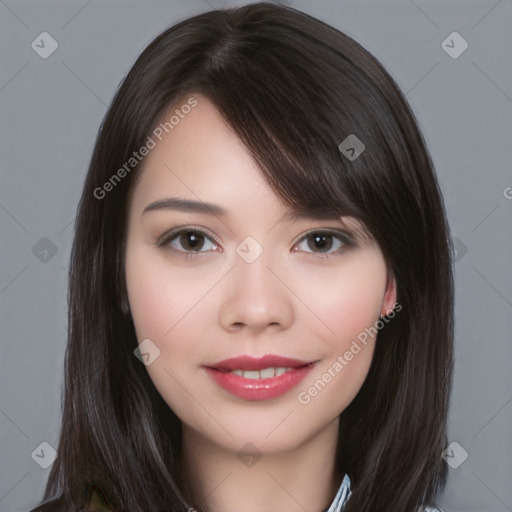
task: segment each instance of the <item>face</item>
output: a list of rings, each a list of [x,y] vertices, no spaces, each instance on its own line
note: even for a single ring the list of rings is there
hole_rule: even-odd
[[[287,451],[337,424],[337,418],[357,394],[369,370],[375,344],[374,327],[381,313],[391,310],[396,298],[394,281],[389,278],[380,248],[362,237],[362,226],[353,218],[335,218],[327,220],[292,216],[289,209],[267,184],[249,153],[208,100],[196,95],[197,105],[150,151],[134,192],[129,212],[125,269],[129,303],[139,344],[145,340],[144,352],[150,347],[149,375],[164,400],[182,421],[184,428],[216,445],[235,451],[250,441],[264,453]],[[295,360],[266,360],[263,367],[294,368],[274,377],[272,370],[239,374],[219,370],[227,359],[242,356],[262,357],[270,354]],[[235,369],[253,370],[254,363],[234,362]],[[157,203],[174,198],[183,202]]]

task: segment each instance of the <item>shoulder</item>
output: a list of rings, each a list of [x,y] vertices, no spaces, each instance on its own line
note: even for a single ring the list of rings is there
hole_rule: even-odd
[[[114,512],[114,508],[110,505],[101,489],[96,485],[91,485],[88,490],[85,505],[76,512]],[[54,498],[39,505],[29,511],[30,512],[69,512],[69,506],[64,502],[62,497]]]
[[[113,508],[111,506],[108,502],[104,494],[98,486],[94,485],[90,489],[88,498],[85,506],[83,510],[85,512],[113,512]]]

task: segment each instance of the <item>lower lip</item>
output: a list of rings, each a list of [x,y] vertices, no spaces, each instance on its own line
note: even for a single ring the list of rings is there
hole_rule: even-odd
[[[247,379],[230,372],[225,372],[209,367],[204,367],[209,376],[221,387],[237,397],[248,400],[268,400],[282,395],[300,383],[313,368],[316,364],[314,363],[307,366],[290,370],[279,376],[265,379]]]

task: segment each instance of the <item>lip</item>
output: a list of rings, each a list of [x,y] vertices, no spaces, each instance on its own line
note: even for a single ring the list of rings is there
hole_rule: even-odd
[[[297,369],[309,365],[315,361],[305,361],[272,354],[267,354],[261,357],[257,357],[246,355],[238,356],[220,361],[207,366],[207,368],[211,368],[219,370],[230,371],[238,369],[243,370],[261,370],[270,367],[287,367]]]
[[[214,365],[219,367],[204,366],[205,371],[215,383],[236,397],[247,400],[260,401],[276,398],[284,394],[299,384],[312,370],[318,361],[308,363],[300,360],[271,355],[260,358],[244,356],[228,359]],[[229,372],[236,369],[247,370],[260,370],[269,367],[285,367],[294,368],[281,375],[264,379],[248,379]]]

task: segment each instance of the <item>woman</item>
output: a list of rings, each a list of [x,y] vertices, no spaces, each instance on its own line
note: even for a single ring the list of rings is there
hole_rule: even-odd
[[[121,85],[101,127],[80,201],[70,268],[69,333],[65,373],[66,389],[60,443],[41,506],[33,510],[218,511],[430,511],[447,478],[441,454],[446,445],[446,421],[452,370],[453,298],[450,237],[443,202],[429,154],[407,102],[383,66],[354,40],[326,24],[291,8],[262,3],[234,9],[213,11],[185,20],[161,34],[145,49]]]

